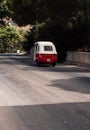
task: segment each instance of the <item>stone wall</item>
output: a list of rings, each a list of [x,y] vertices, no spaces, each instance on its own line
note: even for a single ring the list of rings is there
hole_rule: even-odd
[[[74,62],[81,63],[90,64],[90,53],[86,52],[67,52],[67,56],[66,61]]]

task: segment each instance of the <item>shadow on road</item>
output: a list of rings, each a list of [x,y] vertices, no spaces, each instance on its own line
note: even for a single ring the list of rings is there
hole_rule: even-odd
[[[71,103],[53,104],[39,105],[35,105],[29,106],[31,105],[19,106],[12,106],[0,107],[0,115],[2,116],[0,119],[0,128],[2,128],[2,130],[10,130],[10,129],[14,130],[18,129],[17,130],[23,129],[21,130],[89,130],[90,128],[90,103],[88,102],[84,102],[82,103]]]
[[[16,65],[19,65],[23,67],[18,68],[24,71],[29,71],[27,72],[34,71],[43,71],[44,74],[44,70],[46,72],[56,72],[60,73],[61,71],[61,73],[65,72],[76,73],[90,73],[90,70],[86,69],[87,68],[82,68],[75,66],[71,66],[63,64],[60,64],[55,67],[56,68],[47,65],[45,66],[42,65],[41,67],[37,67],[37,65],[33,61],[28,58],[30,57],[24,56],[12,56],[14,57],[10,56],[9,57],[3,56],[4,57],[0,56],[0,64]],[[86,76],[87,77],[82,76],[81,77],[77,77],[73,78],[73,77],[70,79],[59,79],[59,76],[57,80],[50,81],[50,84],[46,85],[49,86],[57,87],[64,90],[78,92],[83,93],[90,94],[90,77]],[[78,83],[78,88],[77,86]]]
[[[77,78],[65,79],[60,79],[51,81],[51,82],[52,83],[47,86],[57,87],[63,90],[71,91],[74,92],[78,92],[88,94],[90,94],[90,77],[75,77]]]

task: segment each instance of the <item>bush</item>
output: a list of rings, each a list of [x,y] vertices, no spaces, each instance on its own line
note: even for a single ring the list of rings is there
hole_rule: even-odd
[[[21,47],[21,44],[18,42],[20,41],[19,38],[19,33],[14,27],[8,26],[2,26],[4,27],[0,28],[0,52],[4,53],[8,52],[10,53],[13,52],[17,52],[15,51]]]

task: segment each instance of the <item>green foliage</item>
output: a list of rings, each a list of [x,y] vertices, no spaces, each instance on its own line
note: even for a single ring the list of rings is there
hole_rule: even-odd
[[[19,42],[19,35],[18,31],[14,28],[9,26],[4,26],[0,28],[0,52],[5,52],[3,53],[8,52],[16,52],[16,50],[20,47]]]
[[[13,1],[13,5],[12,3],[13,8],[14,16],[13,14],[13,19],[20,25],[24,25],[29,23],[33,23],[36,19],[36,10],[35,5],[36,7],[36,1],[38,0],[17,0]]]
[[[11,13],[11,9],[10,11],[9,7],[7,3],[7,0],[1,0],[0,3],[0,19],[4,19],[3,18],[10,15]]]
[[[48,20],[55,20],[60,22],[61,23],[68,24],[66,23],[70,22],[74,24],[80,21],[77,20],[83,20],[87,19],[90,20],[90,0],[77,0],[73,1],[69,0],[64,1],[62,0],[54,0],[56,1],[48,0],[17,0],[13,1],[13,9],[15,16],[19,16],[18,17],[18,20],[17,17],[14,18],[19,22],[23,24],[23,23],[25,24],[30,23],[34,23],[38,21],[39,22],[44,22]]]

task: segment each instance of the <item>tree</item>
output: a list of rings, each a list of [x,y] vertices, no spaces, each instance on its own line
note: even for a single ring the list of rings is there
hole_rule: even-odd
[[[7,0],[1,0],[0,3],[0,19],[4,19],[3,18],[10,15],[12,11],[10,10],[9,9],[9,8],[7,4]]]
[[[4,23],[7,22],[10,20],[10,16],[12,15],[12,10],[11,12],[12,6],[12,4],[13,0],[1,0],[0,3],[0,52],[15,52],[16,50],[19,46],[18,42],[19,40],[19,34],[17,30],[13,27],[9,26],[8,26]]]
[[[36,6],[37,0],[14,0],[12,5],[13,7],[14,16],[13,14],[14,17],[13,18],[19,25],[23,25],[31,23],[35,23],[33,22],[36,21]]]
[[[16,51],[20,46],[18,40],[19,42],[19,34],[17,30],[13,27],[7,26],[3,26],[5,27],[0,28],[0,52],[5,52],[3,53],[8,52],[16,52]]]
[[[54,0],[56,1],[48,0],[10,0],[6,0],[6,3],[7,6],[9,10],[12,10],[13,14],[13,16],[12,16],[16,22],[20,25],[30,24],[34,24],[35,26],[39,24],[44,24],[44,27],[43,25],[41,30],[41,27],[38,32],[40,35],[39,34],[39,39],[43,37],[45,39],[50,39],[54,41],[57,47],[57,49],[62,48],[65,50],[74,50],[79,47],[82,47],[83,45],[88,43],[88,38],[90,34],[90,0],[77,0],[73,1],[69,0]],[[4,1],[5,1],[5,0],[1,0]],[[37,36],[37,31],[36,34]],[[45,35],[42,35],[43,34]]]
[[[13,3],[13,9],[16,19],[18,22],[22,22],[23,23],[24,21],[24,25],[26,23],[33,23],[33,22],[35,23],[36,21],[41,22],[45,22],[47,20],[56,20],[61,22],[61,20],[63,24],[63,21],[66,25],[66,22],[70,21],[71,22],[75,22],[77,21],[78,23],[78,18],[82,17],[88,19],[90,19],[90,0],[77,0],[73,1],[69,0],[64,1],[62,0],[54,0],[56,1],[48,0],[50,1],[46,0],[14,0]],[[17,17],[18,15],[18,21],[17,19],[16,15]]]

